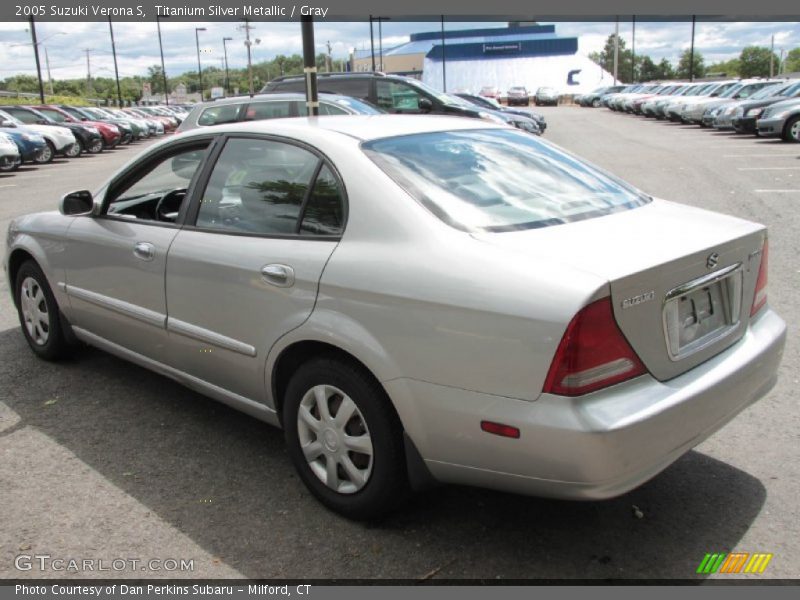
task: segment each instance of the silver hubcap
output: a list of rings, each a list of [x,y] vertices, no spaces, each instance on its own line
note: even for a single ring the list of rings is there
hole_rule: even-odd
[[[43,148],[41,153],[40,156],[40,162],[48,162],[50,159],[52,155],[52,150],[48,145]]]
[[[42,346],[46,344],[49,337],[49,318],[48,309],[44,293],[36,280],[31,277],[27,277],[23,282],[21,288],[20,301],[24,324],[30,337],[37,345]]]
[[[373,464],[373,447],[366,421],[356,405],[344,392],[330,385],[319,385],[310,389],[301,400],[297,419],[298,435],[303,453],[313,473],[330,489],[343,494],[352,494],[363,488],[369,480]]]

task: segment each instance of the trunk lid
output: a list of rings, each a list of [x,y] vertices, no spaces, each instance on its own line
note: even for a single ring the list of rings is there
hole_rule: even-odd
[[[681,374],[717,354],[741,338],[748,324],[766,231],[762,225],[721,214],[661,200],[655,200],[644,206],[623,212],[567,224],[517,232],[474,234],[477,239],[529,255],[533,269],[539,260],[563,264],[565,274],[577,268],[608,280],[615,318],[621,330],[650,373],[659,380],[666,380]]]

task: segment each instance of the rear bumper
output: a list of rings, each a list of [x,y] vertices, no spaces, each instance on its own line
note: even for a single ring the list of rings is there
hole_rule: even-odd
[[[544,394],[533,402],[493,396],[401,378],[385,383],[408,433],[435,479],[443,482],[478,486],[532,495],[587,500],[615,497],[642,484],[701,442],[770,390],[775,383],[785,341],[786,324],[769,308],[750,324],[742,340],[712,359],[672,380],[660,382],[647,375],[580,398],[568,398]],[[480,431],[480,420],[498,421],[521,429],[520,439],[505,438]]]

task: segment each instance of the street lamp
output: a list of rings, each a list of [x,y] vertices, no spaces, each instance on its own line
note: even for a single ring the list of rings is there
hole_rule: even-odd
[[[201,103],[203,100],[203,88],[202,73],[200,59],[199,36],[199,31],[206,31],[206,28],[195,28],[196,38],[197,55],[198,69],[199,83],[200,93],[200,97]]]
[[[227,55],[226,45],[226,41],[233,41],[233,37],[223,37],[224,62],[225,72],[225,83],[226,93],[230,93],[229,75]]]
[[[34,19],[32,15],[29,19],[30,28],[25,30],[30,32],[33,42],[16,44],[11,44],[10,47],[24,46],[30,44],[34,49],[41,103],[44,104],[44,91],[39,54],[39,46],[44,44],[44,42],[58,35],[67,35],[63,32],[57,32],[41,40],[37,40]],[[50,91],[51,95],[53,94],[52,78],[50,72],[46,46],[45,53]]]
[[[165,68],[163,48],[161,32],[160,25],[160,18],[166,18],[166,16],[163,16],[156,13],[156,18],[158,33],[160,52],[162,71],[164,91],[165,103],[168,107],[169,103],[168,90],[168,86],[166,72]]]

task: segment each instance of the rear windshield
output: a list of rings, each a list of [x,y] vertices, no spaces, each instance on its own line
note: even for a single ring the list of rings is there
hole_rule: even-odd
[[[509,129],[491,129],[426,133],[375,140],[361,144],[365,153],[407,192],[445,222],[462,230],[499,232],[545,227],[608,214],[637,207],[650,201],[649,197],[614,177],[529,134]]]

